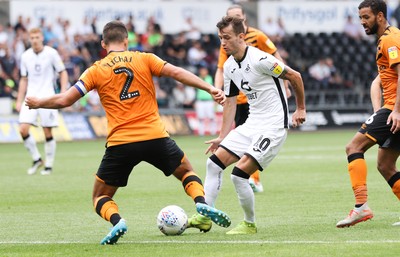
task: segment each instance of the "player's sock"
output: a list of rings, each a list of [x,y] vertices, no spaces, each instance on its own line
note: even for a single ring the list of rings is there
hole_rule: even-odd
[[[54,162],[56,150],[56,142],[53,137],[49,137],[51,138],[46,138],[46,141],[44,145],[45,153],[46,157],[45,162],[45,167],[50,168],[52,168]]]
[[[121,218],[118,211],[118,207],[116,203],[108,196],[104,195],[97,198],[94,205],[96,212],[96,213],[104,219],[111,222],[114,226],[118,223]]]
[[[197,174],[192,171],[188,171],[182,178],[182,184],[187,195],[189,195],[195,202],[196,203],[205,203],[204,192],[204,190],[203,185],[201,180],[197,175]]]
[[[233,181],[238,196],[239,202],[241,206],[244,211],[244,220],[251,223],[255,223],[255,203],[253,190],[249,184],[248,180],[250,176],[242,170],[234,166],[231,176],[231,180]]]
[[[356,207],[364,204],[367,200],[368,195],[366,182],[367,178],[367,167],[366,162],[364,158],[364,153],[355,153],[348,156],[348,169],[352,186],[353,191],[355,196],[355,201]]]
[[[392,189],[393,192],[397,197],[400,201],[400,172],[396,172],[388,181],[388,183]]]
[[[260,171],[258,170],[252,174],[251,177],[251,179],[252,177],[255,183],[259,183],[260,179]]]
[[[37,146],[36,142],[34,138],[28,134],[26,137],[23,137],[24,145],[30,153],[34,161],[41,159],[41,156],[37,147]]]
[[[222,171],[226,168],[224,164],[220,161],[216,155],[212,155],[207,159],[206,168],[207,171],[204,183],[204,186],[206,201],[210,206],[214,206],[217,197],[221,188],[222,184]]]

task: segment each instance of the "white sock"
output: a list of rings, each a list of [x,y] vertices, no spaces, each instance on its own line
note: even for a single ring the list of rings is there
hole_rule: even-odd
[[[207,204],[214,207],[216,199],[218,195],[222,185],[222,168],[220,167],[216,164],[209,158],[207,159],[206,170],[206,176],[204,182],[205,199]]]
[[[41,156],[37,147],[37,145],[35,139],[30,135],[28,135],[28,137],[24,139],[24,145],[30,153],[32,157],[33,160],[35,161],[41,158]]]
[[[235,175],[231,174],[231,179],[233,183],[235,186],[239,201],[240,204],[244,212],[244,220],[247,222],[251,223],[255,223],[255,203],[254,194],[252,189],[247,179],[242,178]]]
[[[56,147],[56,142],[54,138],[49,141],[46,141],[44,145],[46,157],[45,163],[45,167],[49,167],[52,168],[53,166],[54,161],[55,157]]]

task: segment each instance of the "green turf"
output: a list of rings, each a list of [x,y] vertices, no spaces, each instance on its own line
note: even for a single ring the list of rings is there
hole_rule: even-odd
[[[93,210],[91,202],[91,192],[95,173],[104,151],[104,141],[58,143],[54,174],[50,176],[26,175],[26,170],[31,162],[22,144],[0,144],[0,207],[0,256],[214,256],[389,256],[399,256],[400,242],[400,227],[390,226],[400,217],[399,202],[375,167],[377,148],[373,148],[366,154],[369,170],[368,184],[369,188],[369,203],[375,214],[375,219],[344,229],[338,229],[334,226],[338,220],[345,217],[353,205],[353,196],[347,172],[347,163],[344,148],[356,130],[349,131],[291,132],[282,151],[261,176],[265,191],[256,195],[257,234],[246,236],[225,236],[226,229],[216,226],[208,233],[200,233],[193,229],[188,229],[181,236],[167,237],[159,232],[156,225],[156,216],[159,210],[168,204],[176,204],[185,209],[189,216],[196,211],[191,200],[184,192],[180,183],[174,178],[165,178],[161,172],[146,164],[140,164],[132,173],[128,187],[120,189],[114,198],[119,205],[121,214],[127,221],[129,232],[114,246],[100,246],[99,242],[109,230],[110,224],[101,219]],[[174,137],[177,142],[187,154],[200,176],[204,179],[206,158],[204,141],[210,138],[190,137]],[[230,214],[234,227],[243,217],[230,177],[231,166],[225,173],[223,187],[216,206]],[[39,148],[43,153],[43,144]]]

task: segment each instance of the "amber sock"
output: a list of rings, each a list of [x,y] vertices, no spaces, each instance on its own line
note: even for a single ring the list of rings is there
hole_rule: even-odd
[[[356,153],[348,156],[348,169],[353,190],[355,198],[355,203],[357,207],[367,202],[367,187],[366,183],[367,177],[367,166],[364,157],[363,153]]]
[[[108,196],[103,195],[96,199],[94,206],[97,214],[103,218],[104,219],[111,222],[114,226],[118,223],[121,218],[118,212],[118,208],[117,204],[113,201],[113,199]]]
[[[259,183],[260,179],[260,171],[258,170],[254,172],[251,176],[251,178],[255,181],[253,182]]]
[[[392,189],[393,192],[400,201],[400,172],[396,172],[388,181],[388,183]]]
[[[197,174],[192,171],[188,171],[183,177],[182,180],[182,184],[187,195],[188,195],[193,199],[195,203],[205,203],[204,190],[203,185],[201,180],[197,175]]]

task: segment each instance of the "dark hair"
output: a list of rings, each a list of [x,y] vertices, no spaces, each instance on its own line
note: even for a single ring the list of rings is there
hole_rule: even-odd
[[[387,6],[384,0],[365,0],[359,4],[358,8],[359,10],[363,8],[371,8],[372,11],[374,15],[376,15],[380,12],[382,12],[386,20],[387,18]]]
[[[105,44],[114,43],[112,42],[118,43],[122,42],[128,37],[128,33],[126,28],[124,24],[122,22],[118,21],[111,21],[106,24],[103,29],[103,40]]]
[[[224,16],[216,25],[219,30],[221,30],[229,26],[230,25],[232,25],[233,31],[236,35],[240,34],[241,33],[245,33],[245,31],[243,23],[244,20],[236,17],[228,16]]]

